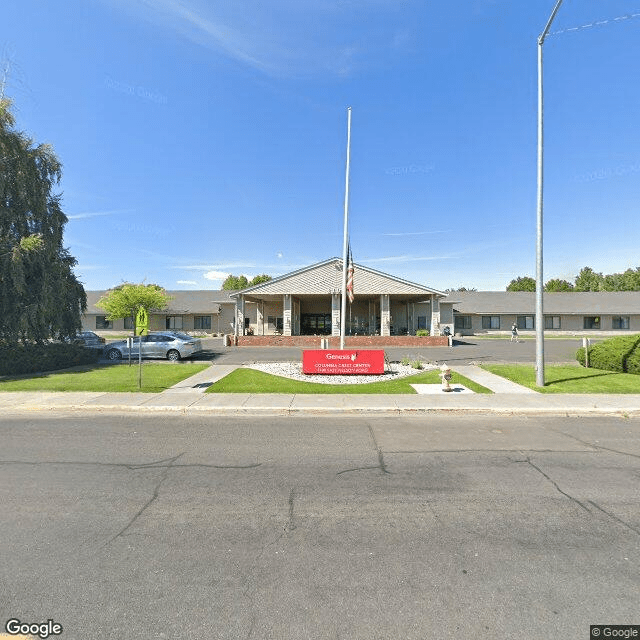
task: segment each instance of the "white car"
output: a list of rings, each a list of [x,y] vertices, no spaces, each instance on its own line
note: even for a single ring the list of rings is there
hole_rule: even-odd
[[[144,336],[134,337],[130,355],[137,357],[141,348],[143,358],[165,358],[172,361],[176,361],[203,351],[201,340],[180,332],[154,332]],[[104,348],[103,355],[110,360],[118,360],[129,356],[128,342],[124,340],[111,343]]]

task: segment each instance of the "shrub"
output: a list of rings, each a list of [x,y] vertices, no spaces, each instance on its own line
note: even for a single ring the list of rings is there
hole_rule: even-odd
[[[420,370],[424,368],[422,363],[420,361],[416,360],[411,363],[412,368]]]
[[[96,363],[101,355],[101,349],[93,349],[73,344],[58,343],[32,344],[14,344],[0,343],[0,375],[17,375],[63,369],[80,365]]]
[[[627,373],[640,374],[640,334],[614,337],[589,347],[589,366],[598,369]],[[585,350],[582,346],[576,353],[576,360],[585,367]]]
[[[429,330],[425,329],[418,329],[416,332],[416,336],[421,337],[427,337],[430,335]]]
[[[409,357],[406,356],[402,358],[401,363],[404,366],[409,366],[411,361]]]

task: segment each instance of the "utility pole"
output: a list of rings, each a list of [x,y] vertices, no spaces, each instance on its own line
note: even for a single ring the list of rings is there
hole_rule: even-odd
[[[341,311],[340,322],[341,322],[340,333],[340,350],[344,349],[345,343],[346,313],[347,262],[348,240],[348,217],[349,195],[350,150],[351,126],[351,107],[347,108],[347,143],[346,166],[344,209],[343,249],[343,263],[342,286]]]
[[[544,29],[537,41],[538,47],[538,127],[537,150],[537,225],[536,248],[536,363],[536,386],[545,387],[544,356],[543,274],[543,148],[544,137],[543,132],[543,44],[563,0],[558,0]]]

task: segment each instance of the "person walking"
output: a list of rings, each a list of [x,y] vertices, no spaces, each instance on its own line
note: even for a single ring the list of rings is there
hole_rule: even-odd
[[[513,323],[511,329],[511,342],[519,342],[518,335],[518,331],[516,323]]]

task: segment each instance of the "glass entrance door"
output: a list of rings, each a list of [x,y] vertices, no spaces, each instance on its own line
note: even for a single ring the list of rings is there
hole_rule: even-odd
[[[331,335],[331,314],[301,314],[301,335]]]

